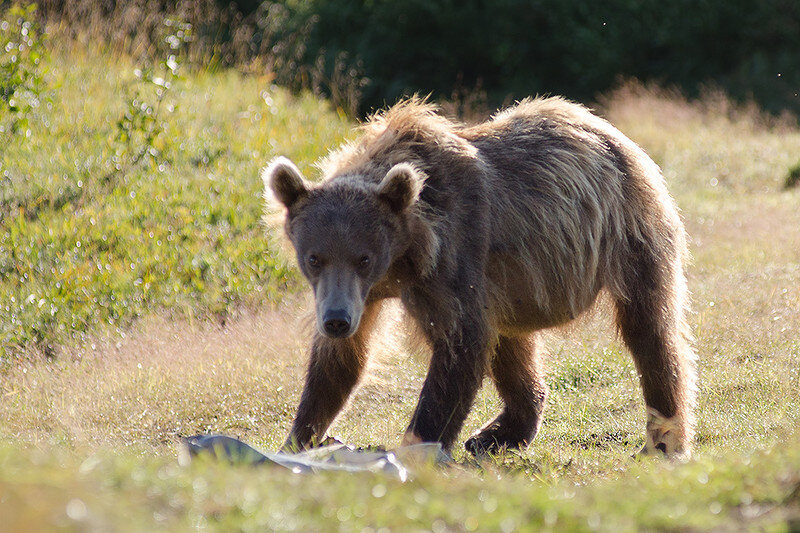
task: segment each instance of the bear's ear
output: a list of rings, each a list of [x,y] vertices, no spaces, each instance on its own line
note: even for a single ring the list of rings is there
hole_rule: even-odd
[[[281,156],[272,160],[262,173],[262,177],[265,185],[265,197],[269,200],[269,196],[273,197],[287,208],[289,208],[308,193],[308,188],[298,168],[288,159]]]
[[[400,163],[391,168],[378,186],[378,194],[380,199],[388,204],[393,211],[398,213],[403,211],[415,204],[419,196],[424,180],[424,176],[410,164],[406,163]]]

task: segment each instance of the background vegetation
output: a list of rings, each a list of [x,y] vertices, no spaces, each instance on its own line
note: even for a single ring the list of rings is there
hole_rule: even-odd
[[[365,79],[361,109],[366,111],[414,91],[449,97],[484,91],[493,106],[536,93],[554,93],[585,101],[611,89],[622,77],[678,86],[693,96],[708,84],[718,85],[737,98],[754,98],[769,111],[800,110],[800,74],[794,66],[800,63],[800,4],[790,0],[693,1],[623,0],[596,2],[589,0],[505,0],[486,2],[479,0],[432,2],[421,0],[398,2],[390,0],[360,1],[313,0],[285,3],[292,8],[291,28],[312,22],[302,62],[312,65],[321,49],[325,72],[330,76],[343,64],[357,67]]]
[[[661,166],[687,223],[693,257],[689,272],[701,381],[696,460],[684,465],[629,458],[642,445],[645,415],[635,369],[602,311],[571,330],[547,333],[550,396],[542,430],[531,449],[475,464],[458,450],[450,468],[423,468],[405,485],[376,475],[326,475],[303,477],[279,470],[238,468],[208,463],[178,464],[174,447],[179,436],[207,432],[234,434],[263,449],[274,450],[288,430],[300,392],[306,355],[309,301],[287,251],[262,221],[260,166],[278,153],[291,157],[312,177],[314,160],[355,134],[343,108],[306,92],[293,94],[276,84],[277,74],[260,63],[237,64],[236,39],[204,37],[187,4],[165,4],[168,14],[143,10],[149,2],[97,4],[111,11],[102,14],[75,0],[70,17],[113,17],[114,24],[64,25],[54,22],[52,10],[4,9],[0,18],[0,96],[0,397],[0,516],[9,530],[180,530],[201,527],[220,530],[578,530],[693,529],[793,531],[800,527],[800,340],[800,190],[789,185],[800,150],[800,131],[792,119],[778,120],[711,90],[690,101],[679,93],[635,82],[601,95],[594,107],[645,148]],[[425,354],[403,343],[402,316],[392,309],[375,341],[369,376],[331,431],[347,443],[396,445],[412,411],[426,368]],[[462,440],[500,408],[497,395],[487,381],[461,436]],[[210,4],[193,4],[224,16],[242,16]]]
[[[562,94],[577,100],[593,100],[625,78],[677,87],[694,98],[709,86],[721,88],[738,101],[754,100],[771,113],[800,112],[800,20],[800,4],[792,0],[703,0],[613,0],[599,3],[589,0],[406,1],[380,0],[236,0],[138,0],[131,2],[76,0],[41,0],[46,15],[66,22],[73,33],[100,33],[106,40],[135,54],[142,53],[159,33],[159,17],[165,12],[195,25],[194,56],[211,65],[236,65],[273,73],[280,85],[322,93],[353,116],[365,114],[414,92],[470,103],[478,99],[492,107],[533,94]],[[97,24],[111,18],[113,25]]]
[[[152,52],[136,62],[123,55],[94,56],[78,41],[60,39],[45,65],[44,36],[37,33],[32,11],[9,10],[6,25],[21,32],[29,25],[30,44],[22,44],[14,73],[3,86],[9,102],[32,101],[27,107],[15,103],[0,110],[0,123],[11,131],[0,154],[0,362],[31,349],[54,356],[59,342],[103,324],[114,326],[129,324],[131,319],[163,308],[187,316],[215,314],[221,320],[242,305],[275,302],[297,279],[263,236],[260,167],[276,152],[291,154],[307,166],[342,138],[351,124],[309,95],[295,99],[271,84],[269,76],[244,79],[233,70],[214,76],[195,71],[189,84],[182,75],[191,28],[166,18]],[[48,88],[39,81],[47,73]]]

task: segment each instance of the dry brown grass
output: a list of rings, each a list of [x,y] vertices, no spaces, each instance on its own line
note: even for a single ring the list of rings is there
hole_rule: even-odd
[[[71,446],[132,446],[161,449],[172,446],[179,436],[210,432],[235,435],[273,450],[279,446],[289,427],[301,390],[311,321],[309,297],[298,297],[276,309],[255,313],[245,312],[225,327],[212,322],[192,323],[151,316],[123,335],[98,337],[65,349],[59,360],[50,364],[23,363],[8,371],[0,384],[0,426],[6,436],[34,443],[65,443]],[[331,430],[344,432],[344,438],[360,438],[367,444],[364,435],[354,436],[353,430],[387,417],[401,404],[410,404],[419,390],[411,373],[420,374],[421,359],[403,355],[396,347],[402,343],[400,316],[396,307],[383,311],[387,324],[373,341],[373,357],[361,387],[341,420],[347,423]],[[402,433],[403,426],[378,426],[368,433],[378,441],[389,442]],[[412,368],[398,372],[397,363]]]
[[[4,400],[0,415],[5,433],[34,442],[58,440],[77,445],[143,445],[156,447],[173,441],[175,436],[210,431],[231,433],[245,437],[278,435],[291,416],[290,399],[297,388],[296,377],[301,375],[302,321],[295,312],[282,309],[244,315],[225,328],[209,323],[173,322],[158,316],[142,322],[122,337],[105,336],[68,349],[55,364],[22,364],[5,376],[0,389]]]
[[[700,100],[689,101],[676,92],[630,82],[600,101],[603,114],[631,138],[640,143],[663,169],[673,192],[679,199],[684,210],[693,207],[695,198],[700,200],[715,194],[721,201],[725,194],[761,193],[776,190],[776,185],[786,174],[787,169],[796,162],[800,137],[796,121],[790,117],[775,118],[760,112],[755,105],[737,106],[720,92],[708,91]]]

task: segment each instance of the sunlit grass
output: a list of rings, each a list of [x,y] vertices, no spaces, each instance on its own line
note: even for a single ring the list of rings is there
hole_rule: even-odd
[[[376,530],[382,527],[405,531],[622,531],[680,529],[765,530],[778,531],[796,529],[800,459],[797,437],[788,437],[781,452],[767,451],[705,455],[686,465],[672,465],[662,461],[628,462],[620,479],[591,482],[585,487],[566,482],[550,483],[533,474],[517,474],[489,463],[482,471],[455,466],[447,468],[417,468],[414,479],[405,484],[376,474],[325,473],[304,477],[283,469],[238,467],[200,461],[181,467],[172,457],[141,458],[132,453],[58,448],[21,450],[0,444],[0,508],[4,513],[3,527],[13,531],[49,530],[54,527],[81,530],[121,531],[206,529],[219,530],[353,531]]]

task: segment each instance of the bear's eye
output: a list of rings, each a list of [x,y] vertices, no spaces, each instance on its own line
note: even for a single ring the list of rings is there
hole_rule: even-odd
[[[319,258],[315,255],[314,256],[313,254],[308,257],[307,262],[310,268],[317,268],[320,266],[320,262]]]
[[[370,258],[367,256],[362,256],[359,261],[359,268],[363,270],[370,266]]]

